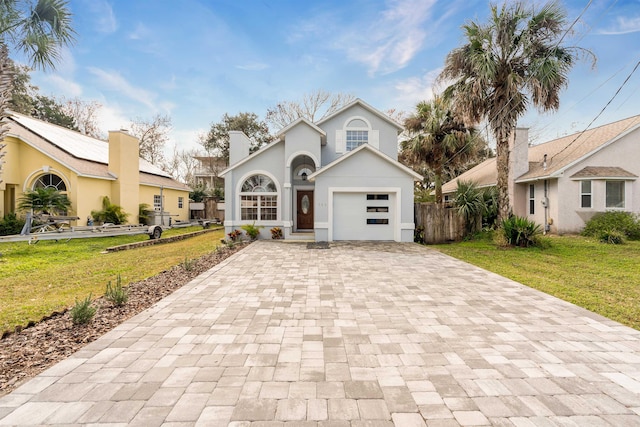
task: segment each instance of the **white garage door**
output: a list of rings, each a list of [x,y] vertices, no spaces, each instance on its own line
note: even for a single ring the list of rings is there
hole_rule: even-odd
[[[333,194],[333,240],[383,240],[394,241],[395,205],[395,193],[356,193],[344,192]]]

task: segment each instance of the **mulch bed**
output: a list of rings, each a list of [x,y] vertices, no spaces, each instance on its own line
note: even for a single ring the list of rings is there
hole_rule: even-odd
[[[55,313],[32,326],[6,336],[0,339],[0,396],[10,392],[29,379],[37,375],[56,363],[68,357],[87,344],[95,340],[124,321],[144,310],[239,250],[245,245],[241,244],[232,247],[220,246],[218,250],[190,262],[187,266],[183,264],[175,266],[143,281],[128,284],[128,301],[123,307],[115,307],[101,296],[92,303],[98,309],[92,321],[86,325],[73,325],[69,311]]]

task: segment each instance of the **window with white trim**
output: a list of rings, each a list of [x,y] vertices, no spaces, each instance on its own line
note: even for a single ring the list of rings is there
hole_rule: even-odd
[[[241,220],[266,221],[277,219],[277,210],[278,206],[277,193],[277,189],[274,182],[267,175],[257,174],[250,177],[243,183],[240,194],[240,206]]]
[[[369,132],[366,130],[346,130],[346,150],[351,151],[359,146],[363,144],[368,143],[368,136]]]
[[[155,211],[161,211],[162,207],[162,196],[160,195],[154,195],[153,206]]]
[[[184,198],[182,197],[178,197],[178,208],[181,209],[184,207]]]
[[[592,208],[592,180],[582,180],[580,186],[581,184],[581,195],[580,193],[581,201],[581,208]]]
[[[529,215],[534,215],[535,213],[535,184],[530,184],[529,187]]]
[[[606,208],[619,209],[623,209],[625,206],[625,181],[606,181],[606,193],[605,200],[606,198],[605,206]]]
[[[66,185],[63,180],[59,176],[54,174],[49,173],[42,175],[36,179],[33,185],[33,189],[40,188],[53,188],[61,192],[67,191]]]

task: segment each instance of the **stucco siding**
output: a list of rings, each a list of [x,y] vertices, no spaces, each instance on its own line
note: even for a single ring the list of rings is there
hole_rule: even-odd
[[[336,153],[336,130],[345,130],[345,125],[352,119],[358,117],[363,117],[370,123],[371,129],[379,131],[379,150],[396,161],[398,154],[398,137],[397,128],[373,113],[359,105],[355,105],[340,114],[324,122],[322,122],[320,126],[326,133],[327,144],[322,147],[322,166],[327,165],[335,160],[344,153]]]

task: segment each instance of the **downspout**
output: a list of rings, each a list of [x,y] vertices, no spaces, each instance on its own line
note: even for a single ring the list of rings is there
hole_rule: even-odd
[[[543,234],[547,234],[550,230],[550,226],[548,222],[548,211],[549,207],[548,190],[548,180],[544,179],[544,184],[544,230]]]

